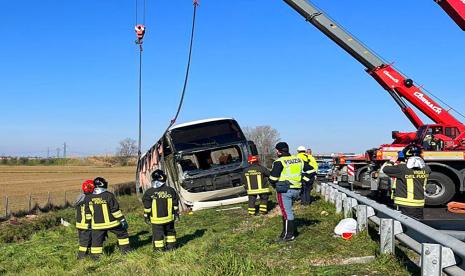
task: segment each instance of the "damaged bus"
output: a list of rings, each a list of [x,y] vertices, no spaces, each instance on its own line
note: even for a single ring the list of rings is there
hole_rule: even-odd
[[[214,118],[175,125],[168,130],[161,139],[144,154],[139,161],[137,172],[139,189],[144,190],[150,187],[150,175],[152,171],[159,168],[164,170],[168,178],[168,184],[177,190],[180,197],[181,207],[184,210],[190,209],[197,210],[212,207],[243,202],[247,200],[241,178],[242,170],[248,166],[247,159],[248,155],[257,155],[257,149],[253,142],[247,140],[238,123],[233,118]]]

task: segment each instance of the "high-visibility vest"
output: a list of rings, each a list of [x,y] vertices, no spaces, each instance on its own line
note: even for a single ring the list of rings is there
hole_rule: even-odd
[[[290,155],[292,156],[287,156],[281,157],[274,162],[281,162],[283,169],[280,176],[279,181],[283,182],[288,180],[291,184],[290,189],[300,189],[302,186],[302,174],[304,167],[304,161],[300,158],[296,156]]]
[[[302,152],[301,152],[297,154],[298,157],[302,159],[305,163],[307,163],[311,166],[312,166],[314,171],[317,172],[318,170],[318,164],[316,160],[312,155]]]

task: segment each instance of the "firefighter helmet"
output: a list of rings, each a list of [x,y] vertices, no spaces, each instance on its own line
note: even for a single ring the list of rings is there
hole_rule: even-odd
[[[92,180],[87,180],[82,183],[82,190],[85,194],[89,194],[93,193],[95,187],[94,185],[94,181]]]
[[[420,157],[422,152],[422,148],[414,144],[410,144],[402,150],[403,154],[405,158],[415,157]]]
[[[165,182],[167,177],[166,176],[166,175],[162,170],[158,169],[154,171],[153,171],[151,175],[152,181],[156,181]]]
[[[102,177],[98,177],[94,179],[94,184],[95,188],[104,188],[104,189],[108,188],[108,184],[107,180],[106,180]]]

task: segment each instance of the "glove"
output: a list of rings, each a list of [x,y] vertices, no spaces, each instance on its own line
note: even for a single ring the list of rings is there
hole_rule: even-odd
[[[123,220],[120,220],[121,226],[123,229],[123,230],[127,230],[129,226],[126,220],[125,219],[121,219]]]
[[[149,216],[146,214],[144,214],[144,220],[147,225],[151,225],[151,221]]]

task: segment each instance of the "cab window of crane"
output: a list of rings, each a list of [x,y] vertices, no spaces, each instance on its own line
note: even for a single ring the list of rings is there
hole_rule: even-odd
[[[455,139],[458,135],[458,129],[454,127],[446,127],[445,130],[445,135],[453,139]]]

